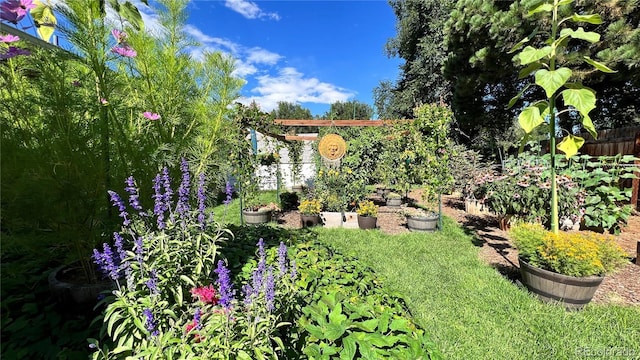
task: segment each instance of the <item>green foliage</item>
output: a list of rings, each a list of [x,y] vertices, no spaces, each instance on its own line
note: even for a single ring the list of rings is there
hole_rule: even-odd
[[[632,191],[631,187],[623,188],[622,182],[626,179],[631,179],[635,177],[634,171],[639,171],[633,163],[637,159],[628,155],[623,156],[619,155],[610,157],[606,156],[595,158],[587,156],[580,156],[571,163],[569,175],[579,184],[586,194],[584,209],[584,225],[590,228],[618,234],[630,215],[633,207],[629,204]]]
[[[358,204],[358,207],[356,211],[358,215],[363,216],[377,217],[378,213],[379,207],[372,202],[374,201],[363,201]]]
[[[475,150],[469,149],[463,145],[454,145],[452,149],[452,155],[450,159],[449,165],[453,181],[452,190],[457,190],[461,192],[464,198],[473,198],[476,191],[481,177],[491,169],[491,164],[485,162],[481,154]]]
[[[611,236],[589,233],[562,232],[557,234],[545,231],[540,225],[520,224],[512,229],[510,233],[513,237],[521,257],[533,266],[565,275],[580,277],[600,275],[611,272],[627,264],[626,254]]]
[[[364,120],[371,119],[373,115],[373,109],[369,105],[355,100],[342,102],[339,101],[331,104],[329,111],[323,115],[323,118],[333,120],[346,120],[353,119]]]

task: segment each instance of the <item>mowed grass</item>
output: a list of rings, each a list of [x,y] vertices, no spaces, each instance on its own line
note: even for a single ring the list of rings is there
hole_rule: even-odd
[[[640,359],[640,307],[589,305],[581,311],[567,312],[561,306],[543,304],[512,282],[503,277],[494,269],[478,260],[478,247],[473,245],[473,238],[450,219],[445,219],[444,231],[433,233],[414,233],[390,236],[380,232],[345,229],[318,229],[319,239],[346,254],[354,255],[384,277],[387,286],[403,295],[416,321],[424,327],[448,359],[558,359],[619,358]]]

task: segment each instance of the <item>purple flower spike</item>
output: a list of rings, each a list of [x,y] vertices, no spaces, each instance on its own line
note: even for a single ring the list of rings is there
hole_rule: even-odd
[[[287,249],[286,245],[282,242],[280,242],[280,245],[278,251],[278,262],[279,266],[280,276],[284,276],[287,272]]]
[[[110,247],[107,243],[103,243],[103,252],[101,253],[96,249],[93,250],[93,254],[92,258],[103,274],[115,281],[119,278],[118,269],[115,262],[112,251]]]
[[[171,177],[170,179],[168,168],[164,167],[163,169],[162,176],[162,181],[164,189],[163,202],[163,207],[165,212],[170,210],[172,201],[173,191],[171,187]]]
[[[198,213],[197,220],[203,230],[205,227],[206,216],[205,212],[206,208],[206,197],[205,176],[203,172],[199,176],[197,196],[198,204]]]
[[[153,182],[154,195],[152,196],[154,199],[154,215],[156,216],[158,229],[163,230],[166,225],[164,221],[164,196],[162,192],[162,178],[160,174],[157,174]]]
[[[201,319],[201,310],[200,308],[196,308],[193,319],[197,329],[199,330],[202,328]]]
[[[108,192],[110,196],[113,206],[117,207],[120,212],[119,215],[123,220],[123,225],[127,227],[130,223],[130,219],[129,221],[128,216],[124,203],[120,197],[116,192],[109,190]]]
[[[137,237],[135,241],[134,242],[134,249],[136,261],[141,265],[142,265],[143,261],[144,250],[143,239],[142,237]]]
[[[226,199],[222,202],[226,205],[228,205],[231,203],[232,199],[233,191],[234,191],[233,186],[229,181],[227,181],[225,187]]]
[[[152,311],[148,308],[146,308],[142,311],[146,318],[145,326],[147,330],[151,333],[151,336],[155,336],[159,335],[159,331],[157,328],[157,323],[154,318]]]
[[[134,177],[132,175],[126,179],[125,183],[126,185],[125,190],[129,195],[129,202],[130,206],[141,214],[139,215],[143,215],[143,209],[140,203],[139,198],[140,198],[139,193]]]
[[[226,267],[223,261],[219,259],[217,268],[214,272],[218,275],[218,279],[216,283],[219,289],[220,297],[219,302],[223,307],[227,311],[231,309],[231,305],[235,294],[235,290],[233,289],[230,277],[230,271]]]
[[[250,284],[244,284],[242,288],[243,295],[244,299],[243,302],[246,306],[250,306],[253,302],[253,297],[255,296],[253,288]]]
[[[271,266],[268,269],[266,280],[265,293],[266,307],[267,311],[271,312],[274,310],[275,292],[275,280],[273,274],[273,270]]]
[[[191,181],[189,170],[188,162],[183,158],[181,162],[182,181],[178,189],[178,203],[176,209],[176,211],[179,215],[181,219],[186,218],[190,209],[189,202],[190,185]]]
[[[145,283],[151,294],[151,295],[155,295],[159,294],[159,291],[157,285],[157,280],[158,280],[156,271],[151,269],[150,273],[149,278]]]
[[[297,275],[297,267],[296,262],[294,259],[291,264],[291,279],[294,280],[296,279]]]
[[[124,245],[123,243],[124,241],[122,237],[119,233],[115,232],[114,233],[113,235],[115,240],[115,245],[118,256],[118,259],[120,264],[125,261],[125,260],[127,256],[125,248],[124,250]]]

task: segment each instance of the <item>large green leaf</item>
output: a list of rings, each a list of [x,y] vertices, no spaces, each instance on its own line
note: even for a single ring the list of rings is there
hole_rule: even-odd
[[[584,22],[592,24],[600,24],[602,23],[602,19],[600,15],[598,14],[593,14],[585,15],[573,14],[575,15],[571,16],[570,20],[574,22]]]
[[[585,62],[586,62],[593,66],[597,69],[603,72],[608,73],[615,73],[616,71],[611,69],[605,65],[599,62],[594,60],[587,56],[582,57],[584,58]]]
[[[137,30],[144,29],[144,23],[140,13],[136,6],[128,1],[126,1],[119,14],[124,18]]]
[[[539,125],[544,122],[544,118],[541,116],[539,108],[535,106],[529,106],[522,111],[518,117],[518,121],[520,125],[527,134],[529,133]]]
[[[566,158],[568,159],[577,153],[579,148],[584,144],[585,140],[581,137],[572,135],[569,135],[563,139],[562,142],[557,145],[557,148],[565,153]]]
[[[553,10],[553,5],[548,3],[542,3],[528,12],[527,16],[530,16],[536,13],[543,12],[549,12]]]
[[[340,353],[340,359],[343,360],[350,360],[354,358],[356,353],[357,347],[356,340],[352,337],[350,336],[343,339],[342,340],[343,348],[341,352]]]
[[[582,114],[586,115],[592,110],[596,107],[596,98],[595,94],[592,90],[584,88],[569,88],[562,91],[561,94],[564,100],[565,105],[573,106],[577,110]]]
[[[37,30],[38,35],[45,41],[49,42],[50,39],[54,32],[57,20],[54,14],[51,6],[46,5],[39,0],[34,0],[33,2],[36,6],[29,11],[35,23]]]
[[[583,114],[581,121],[583,127],[595,138],[593,139],[597,139],[597,132],[593,123],[588,114]]]
[[[551,54],[552,50],[552,46],[546,46],[540,49],[535,48],[530,46],[526,46],[519,55],[519,60],[520,58],[521,65],[526,65],[532,63],[541,59]]]
[[[560,36],[569,36],[576,39],[580,39],[585,40],[592,43],[597,43],[600,39],[600,34],[593,32],[585,32],[583,28],[579,27],[576,31],[572,30],[574,29],[566,28],[560,31]]]
[[[569,68],[563,68],[558,69],[554,71],[550,71],[545,69],[538,70],[535,75],[535,83],[540,86],[545,90],[547,97],[551,97],[556,91],[564,85],[571,76],[572,72]]]
[[[539,62],[535,62],[528,65],[519,72],[518,79],[522,79],[528,76],[535,71],[541,68],[542,67],[540,63]]]

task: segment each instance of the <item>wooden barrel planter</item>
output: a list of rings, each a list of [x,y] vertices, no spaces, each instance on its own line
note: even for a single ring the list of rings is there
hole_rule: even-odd
[[[400,198],[388,198],[386,201],[386,205],[390,207],[398,207],[402,205],[402,199]]]
[[[567,310],[573,310],[581,309],[585,305],[591,301],[595,292],[603,280],[604,276],[577,277],[564,275],[538,268],[529,264],[521,258],[519,258],[520,270],[523,284],[543,301],[548,303],[561,302]]]
[[[421,216],[406,216],[407,226],[410,231],[436,231],[438,223],[439,215],[427,217]]]
[[[310,227],[317,226],[322,224],[322,220],[320,216],[321,215],[305,215],[301,214],[301,219],[302,227]]]
[[[251,211],[243,210],[243,216],[246,224],[255,225],[267,223],[271,221],[272,217],[272,211]]]
[[[358,225],[360,229],[375,229],[377,225],[377,217],[366,216],[362,216],[358,215],[357,218]]]

